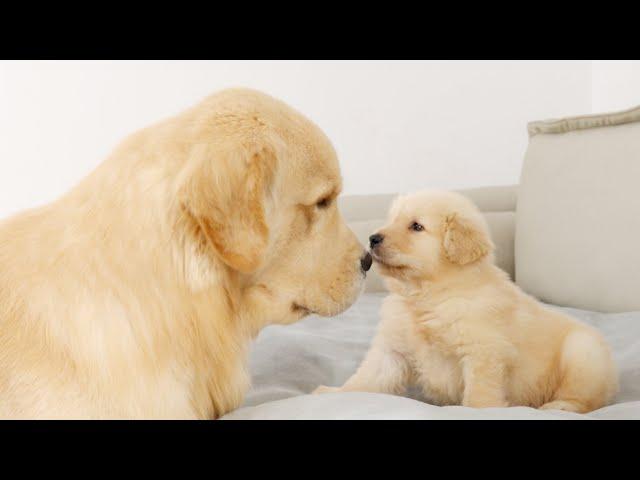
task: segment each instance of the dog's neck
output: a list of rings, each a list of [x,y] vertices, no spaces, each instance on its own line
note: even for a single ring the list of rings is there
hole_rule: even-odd
[[[176,383],[188,385],[190,402],[197,418],[216,417],[239,405],[248,385],[248,374],[244,373],[251,326],[243,324],[233,301],[241,287],[224,274],[226,267],[199,244],[185,227],[177,205],[167,205],[165,192],[172,188],[170,175],[148,168],[135,170],[122,159],[108,159],[123,168],[98,169],[60,200],[33,214],[40,216],[39,230],[31,235],[42,237],[51,248],[34,260],[40,269],[60,269],[61,274],[79,281],[75,286],[69,280],[64,285],[82,292],[85,283],[99,277],[101,290],[91,292],[100,301],[68,306],[65,315],[48,315],[52,323],[48,328],[59,333],[58,338],[66,339],[71,332],[79,338],[100,337],[100,341],[113,341],[105,332],[115,325],[121,325],[130,338],[105,348],[121,349],[120,358],[129,365],[128,370],[96,356],[97,352],[80,342],[74,354],[90,360],[83,364],[99,366],[86,374],[99,383],[118,370],[123,384],[135,389],[136,367],[153,365],[159,375],[172,375]],[[77,251],[93,252],[89,259],[76,255]],[[48,310],[33,302],[32,309]],[[65,225],[64,229],[53,229],[57,225]],[[110,178],[105,171],[116,172]],[[129,172],[133,175],[124,181]]]

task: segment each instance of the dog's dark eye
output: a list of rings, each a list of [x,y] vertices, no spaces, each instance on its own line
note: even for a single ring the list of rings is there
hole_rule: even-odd
[[[416,222],[414,222],[410,225],[410,229],[414,231],[423,231],[424,229],[424,227],[420,224]]]
[[[325,197],[317,202],[316,205],[318,208],[322,209],[326,208],[330,205],[331,201],[332,200],[328,197]]]

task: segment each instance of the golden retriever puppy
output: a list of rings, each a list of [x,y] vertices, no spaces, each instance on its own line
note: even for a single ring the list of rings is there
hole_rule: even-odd
[[[392,207],[388,224],[370,238],[371,252],[392,293],[384,301],[381,324],[370,349],[359,369],[341,388],[320,387],[315,392],[342,391],[364,391],[400,394],[410,382],[421,387],[427,399],[435,404],[480,407],[525,406],[581,412],[587,412],[602,407],[610,401],[616,390],[617,376],[608,346],[597,331],[561,313],[551,310],[520,290],[493,262],[493,247],[484,218],[476,207],[462,195],[448,192],[428,191],[398,198]]]
[[[131,135],[92,173],[66,195],[51,204],[18,215],[0,224],[0,418],[215,418],[240,405],[249,383],[246,360],[248,342],[268,323],[291,323],[312,312],[329,317],[342,311],[358,298],[371,259],[342,219],[335,202],[342,186],[336,151],[317,126],[280,101],[253,90],[235,89],[214,94],[185,112]]]

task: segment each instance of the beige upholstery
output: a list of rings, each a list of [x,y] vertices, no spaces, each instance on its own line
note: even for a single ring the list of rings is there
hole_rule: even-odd
[[[640,310],[640,152],[640,107],[622,112],[531,123],[529,127],[530,141],[525,157],[518,197],[515,250],[516,266],[516,282],[526,291],[546,302],[588,310],[611,312]]]
[[[528,125],[529,136],[532,137],[537,134],[543,134],[566,133],[572,131],[609,126],[621,125],[638,122],[640,121],[640,106],[626,110],[617,112],[601,114],[596,114],[539,121],[530,122]]]
[[[484,214],[490,229],[493,241],[496,245],[496,263],[513,278],[514,270],[514,233],[517,186],[497,186],[463,190],[459,192],[470,198],[481,210]],[[387,212],[395,196],[393,193],[376,195],[344,196],[339,199],[340,210],[350,226],[362,244],[367,246],[369,236],[385,223]],[[366,292],[379,292],[385,290],[384,284],[374,265],[367,277]]]

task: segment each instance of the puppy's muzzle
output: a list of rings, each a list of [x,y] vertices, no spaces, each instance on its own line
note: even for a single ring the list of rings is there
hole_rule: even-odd
[[[377,247],[383,243],[384,237],[382,234],[374,234],[369,237],[370,246],[371,250]]]

